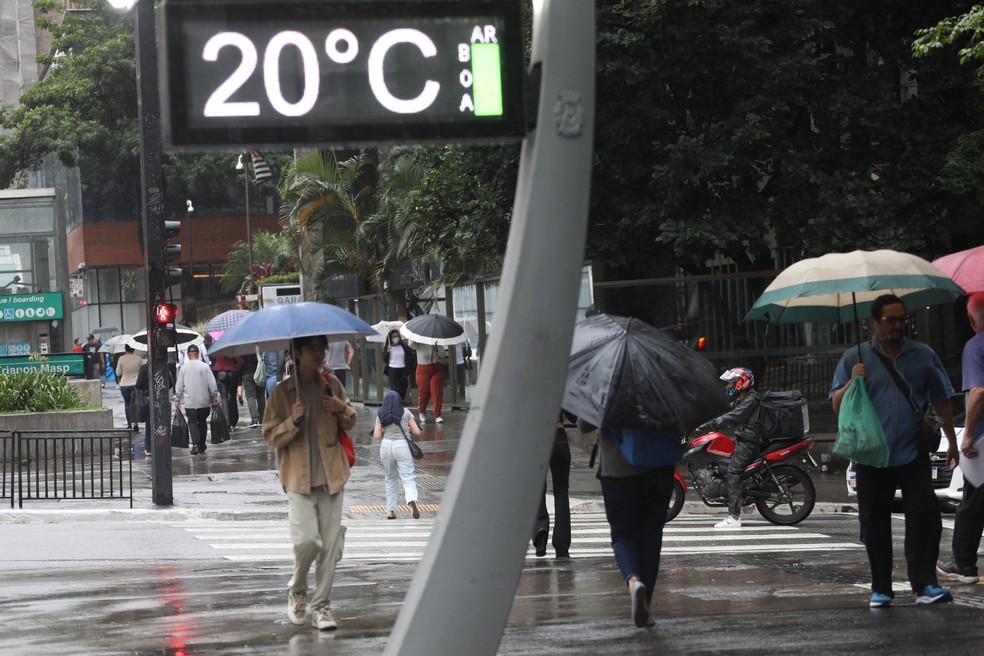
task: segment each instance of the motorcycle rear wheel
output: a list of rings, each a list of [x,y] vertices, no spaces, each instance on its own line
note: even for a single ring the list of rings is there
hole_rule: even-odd
[[[813,481],[807,473],[797,467],[786,465],[772,467],[773,473],[782,486],[781,490],[775,489],[775,482],[767,474],[763,474],[763,487],[768,496],[757,500],[755,505],[762,516],[771,523],[779,525],[794,525],[807,518],[814,508],[816,500],[816,491]]]
[[[672,491],[665,522],[668,522],[675,518],[681,511],[683,507],[686,493],[680,482],[674,478]]]

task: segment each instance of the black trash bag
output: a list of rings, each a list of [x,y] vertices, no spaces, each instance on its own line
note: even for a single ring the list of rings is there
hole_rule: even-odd
[[[145,395],[141,390],[134,390],[131,396],[130,409],[130,418],[133,423],[146,423],[149,419],[149,396]]]
[[[220,444],[230,439],[230,429],[229,424],[222,406],[215,406],[210,416],[211,444]]]
[[[180,409],[176,409],[171,424],[171,442],[172,448],[189,448],[189,430],[188,425],[184,416]]]

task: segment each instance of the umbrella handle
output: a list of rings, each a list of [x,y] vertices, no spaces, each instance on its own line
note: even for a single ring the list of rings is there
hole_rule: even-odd
[[[857,340],[858,362],[863,363],[861,352],[861,325],[860,327],[857,311],[855,292],[852,291],[852,305],[857,332]]]

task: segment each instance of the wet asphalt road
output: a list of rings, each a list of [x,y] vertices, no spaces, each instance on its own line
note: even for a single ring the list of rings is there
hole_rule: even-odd
[[[205,542],[195,540],[180,525],[151,521],[21,524],[4,526],[7,557],[0,575],[0,643],[4,654],[362,654],[381,652],[416,566],[414,562],[341,561],[332,603],[341,629],[327,634],[288,623],[283,609],[290,562],[230,562]],[[871,650],[897,654],[979,653],[984,635],[984,589],[981,585],[955,588],[957,602],[944,607],[915,607],[912,594],[900,582],[896,608],[874,611],[867,608],[866,568],[861,547],[801,552],[784,550],[780,544],[762,553],[713,552],[696,537],[682,544],[693,552],[664,555],[656,596],[657,626],[638,630],[629,621],[629,601],[611,557],[600,556],[565,560],[528,558],[520,579],[512,612],[498,654],[574,653],[581,654],[655,653],[704,654],[739,653],[852,653]],[[802,527],[838,543],[851,543],[857,528],[851,515],[826,515]],[[683,522],[708,527],[713,517],[683,517]],[[749,533],[745,532],[714,539],[737,545]],[[394,532],[406,531],[412,519],[395,523]]]
[[[174,452],[175,507],[163,510],[150,505],[147,461],[135,461],[135,511],[122,502],[33,502],[20,511],[0,512],[0,654],[362,654],[382,652],[416,567],[416,556],[399,559],[413,539],[423,544],[441,500],[444,477],[451,465],[464,413],[450,413],[444,426],[427,425],[420,475],[422,521],[402,519],[390,524],[381,519],[382,484],[375,453],[366,434],[372,413],[366,410],[355,433],[360,459],[346,492],[347,545],[334,588],[333,607],[341,628],[332,634],[288,624],[284,611],[290,556],[280,543],[286,506],[276,481],[273,459],[255,430],[238,431],[232,442],[211,447],[203,457]],[[668,653],[672,654],[851,653],[874,650],[897,654],[978,654],[984,644],[984,585],[955,587],[956,603],[941,607],[916,607],[903,581],[898,583],[896,608],[874,611],[867,609],[867,567],[853,514],[817,512],[797,528],[780,532],[750,513],[741,532],[714,532],[715,515],[697,514],[693,504],[667,528],[662,566],[653,607],[658,621],[652,629],[636,629],[629,620],[629,600],[609,551],[594,478],[586,466],[586,445],[577,444],[572,479],[576,528],[571,560],[527,558],[498,654],[591,654]],[[849,508],[840,474],[815,475],[828,509]],[[224,550],[221,530],[264,545],[263,549]],[[903,578],[902,521],[896,521],[896,574]],[[945,517],[944,552],[951,536],[952,517]]]

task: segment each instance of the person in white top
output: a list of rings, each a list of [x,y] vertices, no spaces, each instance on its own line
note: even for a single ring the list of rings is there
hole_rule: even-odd
[[[392,330],[388,335],[386,344],[382,356],[386,365],[384,372],[388,377],[390,389],[398,393],[401,401],[405,401],[408,388],[408,376],[411,364],[409,360],[412,352],[402,345],[402,339],[398,330]]]

